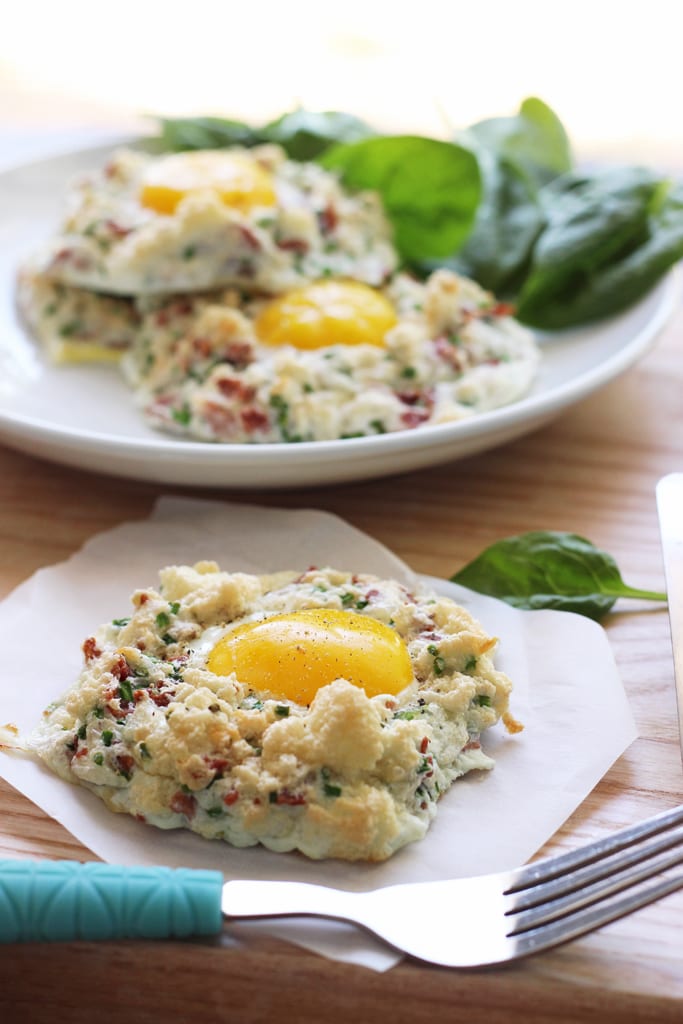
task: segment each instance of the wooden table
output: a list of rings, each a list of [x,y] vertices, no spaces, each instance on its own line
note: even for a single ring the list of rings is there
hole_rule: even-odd
[[[389,1021],[485,1021],[489,1023],[683,1021],[682,891],[624,921],[560,949],[503,969],[457,972],[405,961],[385,974],[332,962],[271,938],[240,946],[214,941],[14,946],[0,949],[0,1019],[4,1024],[125,1019],[128,1024],[156,1021],[308,1022]],[[295,507],[305,505],[333,511],[389,546],[418,571],[446,577],[496,538],[534,528],[567,529],[585,535],[615,555],[628,582],[661,590],[664,586],[654,494],[655,481],[667,472],[683,469],[683,310],[639,366],[544,429],[490,454],[392,479],[289,493],[208,492],[204,495]],[[542,852],[553,853],[683,802],[683,787],[667,612],[657,609],[618,610],[605,624],[636,716],[640,736]],[[145,513],[162,491],[160,487],[81,473],[0,448],[0,593],[5,594],[38,568],[66,558],[96,532]],[[7,785],[0,782],[0,856],[93,859],[67,832]]]

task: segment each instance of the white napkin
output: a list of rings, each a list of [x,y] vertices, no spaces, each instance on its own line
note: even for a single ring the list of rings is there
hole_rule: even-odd
[[[483,748],[497,760],[495,770],[459,779],[440,802],[437,818],[425,840],[404,848],[383,864],[316,862],[295,854],[278,854],[259,848],[240,850],[181,831],[158,831],[123,815],[113,815],[92,793],[60,780],[38,762],[15,756],[0,757],[0,774],[105,861],[126,864],[159,864],[220,869],[227,877],[304,880],[358,891],[408,881],[440,879],[508,869],[526,861],[560,826],[637,734],[605,633],[597,624],[576,615],[550,611],[526,612],[433,578],[428,583],[459,600],[500,640],[496,664],[513,679],[512,712],[526,725],[523,733],[509,737],[501,727],[484,734]],[[68,561],[37,572],[0,605],[4,685],[0,703],[0,724],[10,722],[27,732],[38,723],[43,708],[71,685],[82,665],[81,643],[99,624],[128,614],[130,594],[138,587],[155,586],[160,567],[212,558],[228,571],[265,572],[325,565],[397,578],[411,585],[415,577],[409,568],[383,546],[331,514],[311,510],[293,511],[185,498],[161,498],[149,519],[124,524],[95,537]],[[355,928],[332,922],[300,920],[231,925],[228,932],[241,938],[257,930],[284,937],[330,957],[385,971],[401,957]]]

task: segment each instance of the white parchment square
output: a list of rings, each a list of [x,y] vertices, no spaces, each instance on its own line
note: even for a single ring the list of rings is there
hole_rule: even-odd
[[[472,875],[513,867],[526,861],[562,824],[637,734],[606,635],[599,625],[577,615],[551,611],[525,612],[441,580],[427,579],[431,586],[465,604],[500,641],[495,663],[513,679],[512,713],[526,725],[523,733],[510,737],[500,727],[485,734],[483,747],[497,759],[494,771],[474,773],[456,782],[439,804],[439,813],[425,840],[404,848],[382,865],[309,860],[297,854],[276,854],[260,847],[241,850],[182,831],[158,831],[126,816],[112,814],[94,794],[58,779],[40,763],[14,756],[0,757],[0,774],[105,861],[124,864],[159,864],[220,869],[227,878],[306,880],[358,891],[398,883]],[[213,559],[228,571],[267,572],[319,565],[396,577],[411,586],[416,578],[409,568],[384,547],[332,514],[311,510],[293,511],[186,498],[161,498],[149,519],[127,523],[96,536],[66,562],[37,572],[0,605],[4,684],[0,700],[0,723],[11,722],[28,732],[38,723],[43,708],[72,684],[82,664],[81,643],[99,624],[127,614],[132,590],[156,585],[158,570],[165,565]],[[399,957],[364,935],[339,924],[300,922],[259,925],[327,955],[385,970]],[[239,925],[235,933],[246,934],[251,926]]]

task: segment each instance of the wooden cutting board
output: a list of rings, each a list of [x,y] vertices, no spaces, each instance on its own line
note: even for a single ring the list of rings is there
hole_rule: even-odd
[[[360,1021],[484,1021],[488,1024],[683,1021],[683,891],[616,924],[555,951],[503,969],[457,972],[406,961],[384,974],[328,960],[267,937],[236,946],[227,935],[215,941],[14,946],[0,949],[0,1020],[3,1024],[124,1019],[129,1024],[156,1021],[345,1022],[354,1014]],[[293,507],[312,506],[333,511],[392,548],[419,572],[447,577],[496,538],[530,529],[565,529],[583,534],[615,555],[629,583],[660,590],[664,585],[654,495],[656,479],[683,466],[683,315],[679,313],[655,348],[636,368],[538,433],[486,455],[388,480],[288,493],[231,493],[230,499]],[[570,848],[683,801],[683,788],[668,617],[662,607],[623,606],[605,624],[636,718],[640,736],[543,851],[544,855]],[[38,568],[64,559],[97,531],[145,514],[162,488],[69,470],[0,448],[0,593],[4,594]],[[10,857],[89,859],[91,855],[27,800],[0,782],[0,853]],[[49,643],[49,623],[36,623],[36,643]],[[472,928],[477,922],[459,920],[453,907],[453,928]],[[171,487],[166,492],[226,496]],[[534,793],[520,793],[519,801],[533,800]]]

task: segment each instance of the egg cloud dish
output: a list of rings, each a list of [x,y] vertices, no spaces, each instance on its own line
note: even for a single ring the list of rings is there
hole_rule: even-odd
[[[327,440],[399,431],[461,419],[512,402],[528,391],[537,369],[538,349],[532,334],[512,319],[509,309],[475,283],[448,270],[438,270],[423,284],[401,273],[382,289],[349,280],[323,280],[276,296],[245,299],[236,292],[177,298],[149,307],[122,367],[151,426],[204,441],[253,443]]]
[[[155,156],[127,149],[117,151],[103,168],[83,177],[68,194],[66,213],[56,235],[37,258],[47,276],[61,283],[104,293],[133,296],[203,290],[230,285],[276,293],[325,276],[342,276],[381,285],[395,269],[397,260],[388,223],[376,193],[347,194],[334,175],[314,164],[289,161],[280,147],[269,145],[247,150],[237,148]]]
[[[412,593],[396,581],[327,568],[263,577],[221,571],[214,562],[163,568],[158,588],[135,591],[131,615],[104,626],[84,642],[85,667],[72,688],[48,709],[31,743],[47,764],[64,779],[86,786],[112,809],[161,828],[183,828],[241,847],[261,844],[275,851],[300,851],[308,857],[379,861],[426,834],[439,800],[454,780],[472,769],[491,769],[493,762],[481,749],[480,734],[501,719],[512,732],[520,728],[507,711],[511,682],[492,665],[495,642],[469,614],[451,600],[421,588]]]

